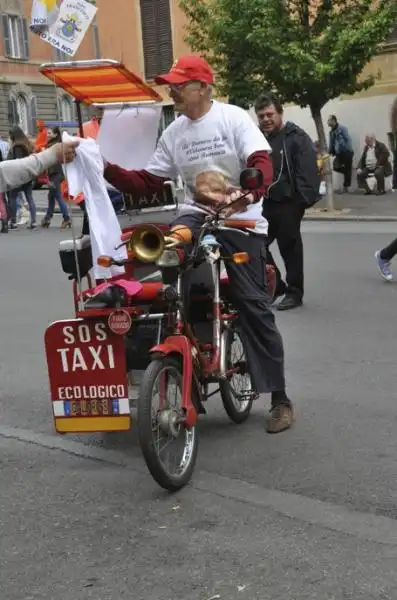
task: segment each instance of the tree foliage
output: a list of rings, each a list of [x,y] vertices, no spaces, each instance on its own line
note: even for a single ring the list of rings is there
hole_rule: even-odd
[[[284,102],[292,102],[303,107],[309,106],[316,126],[321,149],[325,153],[327,145],[321,114],[322,107],[330,100],[344,94],[351,94],[370,88],[377,78],[373,75],[363,76],[363,69],[377,52],[381,43],[386,41],[397,24],[397,0],[179,0],[188,18],[187,41],[191,48],[207,58],[216,71],[218,92],[236,104],[248,108],[261,91],[270,90],[276,91]],[[330,160],[326,172],[328,209],[333,211],[332,170]]]
[[[192,49],[199,52],[211,62],[217,72],[219,92],[242,106],[250,105],[257,94],[264,89],[274,88],[284,100],[303,106],[309,106],[317,114],[327,101],[343,94],[349,94],[369,88],[375,81],[374,76],[362,76],[363,69],[377,51],[380,44],[386,40],[397,23],[397,2],[393,0],[179,0],[188,18],[187,41]]]

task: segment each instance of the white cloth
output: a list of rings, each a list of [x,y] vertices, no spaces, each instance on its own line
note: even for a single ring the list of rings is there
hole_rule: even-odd
[[[115,164],[125,169],[144,169],[147,163],[155,150],[162,108],[161,106],[140,106],[132,108],[108,108],[104,112],[97,141],[101,149],[102,156],[110,163]]]
[[[239,179],[241,171],[245,168],[248,157],[256,151],[266,151],[270,153],[271,149],[266,139],[247,112],[237,106],[213,101],[210,111],[198,120],[192,120],[185,116],[179,116],[162,134],[155,152],[146,167],[147,171],[157,176],[175,180],[179,175],[185,183],[186,204],[182,204],[180,208],[181,212],[202,211],[194,202],[196,178],[201,172],[214,171],[222,173],[226,179],[228,185],[239,188]],[[256,232],[267,235],[268,223],[262,215],[262,201],[248,207],[246,212],[236,213],[230,218],[253,220],[257,221]]]
[[[82,192],[85,198],[85,203],[90,225],[90,232],[94,269],[94,279],[103,279],[126,272],[124,267],[113,266],[109,269],[97,265],[97,258],[101,255],[108,255],[119,260],[127,258],[127,252],[125,247],[114,250],[121,242],[121,229],[111,201],[107,192],[103,174],[104,166],[99,147],[93,138],[82,139],[71,137],[64,131],[62,141],[70,141],[78,139],[80,143],[76,150],[76,160],[64,167],[70,195],[75,196]]]

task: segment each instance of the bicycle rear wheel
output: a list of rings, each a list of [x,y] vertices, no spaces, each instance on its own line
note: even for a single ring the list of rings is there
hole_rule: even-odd
[[[247,358],[243,340],[239,330],[238,321],[234,321],[228,331],[227,347],[226,349],[227,355],[226,359],[227,369],[234,372],[227,379],[220,381],[220,392],[224,408],[231,421],[237,424],[241,424],[246,421],[251,411],[253,403],[257,396],[252,386],[251,377],[247,368]]]

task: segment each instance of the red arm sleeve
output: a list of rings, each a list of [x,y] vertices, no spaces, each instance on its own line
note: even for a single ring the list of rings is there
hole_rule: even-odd
[[[105,169],[104,174],[105,179],[122,193],[129,193],[135,200],[147,196],[151,196],[156,193],[161,192],[166,179],[151,174],[145,170],[126,170],[116,165],[113,165],[108,163]]]
[[[255,168],[261,171],[263,175],[264,181],[263,186],[259,189],[254,191],[253,193],[256,203],[260,200],[266,192],[273,180],[273,165],[271,157],[269,153],[265,151],[257,151],[249,156],[247,160],[247,168]]]

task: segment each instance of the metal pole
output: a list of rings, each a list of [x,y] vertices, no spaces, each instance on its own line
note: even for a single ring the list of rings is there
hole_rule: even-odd
[[[76,110],[78,123],[79,127],[79,131],[80,137],[84,138],[83,124],[82,119],[81,103],[79,100],[75,100]]]

